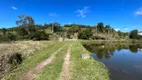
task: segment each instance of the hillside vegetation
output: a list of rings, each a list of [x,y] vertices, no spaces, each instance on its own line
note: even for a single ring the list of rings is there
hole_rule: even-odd
[[[7,28],[1,28],[0,31],[0,42],[7,42],[19,40],[56,40],[60,38],[67,39],[86,39],[99,40],[97,39],[110,40],[131,39],[141,39],[141,37],[142,36],[138,35],[138,30],[134,30],[130,32],[123,32],[115,30],[111,25],[104,25],[104,23],[102,22],[97,23],[97,25],[92,26],[88,25],[78,24],[69,24],[61,25],[60,23],[56,22],[51,23],[47,24],[40,25],[35,23],[34,19],[30,16],[26,15],[22,15],[17,17],[19,18],[16,22],[17,25],[18,26],[5,29]]]

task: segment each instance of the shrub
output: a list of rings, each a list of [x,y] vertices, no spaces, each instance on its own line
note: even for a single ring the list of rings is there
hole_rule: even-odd
[[[17,39],[16,35],[12,34],[13,33],[9,33],[4,36],[0,36],[0,42],[5,42],[16,41]]]
[[[7,38],[9,41],[16,41],[17,38],[16,35],[12,34],[13,33],[8,33]]]
[[[89,39],[92,35],[93,34],[91,30],[92,29],[86,29],[81,31],[80,30],[78,37],[80,39]]]
[[[29,35],[30,39],[35,40],[49,40],[49,35],[51,34],[47,34],[43,31],[37,31],[34,33],[32,33]]]
[[[132,39],[138,39],[138,30],[132,30],[130,33],[129,38]]]

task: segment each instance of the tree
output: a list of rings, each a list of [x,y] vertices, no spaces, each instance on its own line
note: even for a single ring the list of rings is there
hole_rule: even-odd
[[[19,20],[16,21],[16,24],[24,28],[25,31],[29,34],[30,34],[30,28],[33,24],[34,26],[34,21],[32,17],[30,16],[24,15],[18,16]]]
[[[132,30],[130,33],[129,38],[132,39],[137,39],[138,37],[138,30]]]
[[[43,26],[43,29],[51,28],[50,24],[46,24],[46,22]]]
[[[64,27],[71,27],[71,25],[69,24],[65,24]]]
[[[5,37],[7,30],[4,28],[2,28],[3,37],[4,35]]]
[[[50,23],[50,26],[52,26],[51,29],[52,32],[56,32],[60,31],[61,25],[60,27],[60,23],[56,22],[52,23]]]
[[[103,32],[104,24],[101,22],[100,21],[97,25],[97,31],[102,32]]]
[[[46,34],[45,31],[37,31],[34,33],[30,34],[30,39],[35,40],[49,40],[49,34]]]
[[[89,39],[93,34],[91,30],[92,29],[87,28],[87,29],[80,31],[78,37],[81,39]]]
[[[122,36],[122,32],[120,30],[116,33],[118,33],[118,36]]]
[[[111,29],[110,25],[106,25],[105,28],[107,33],[109,34],[110,29]]]
[[[79,30],[79,28],[77,24],[73,24],[70,29],[71,32],[74,33],[78,32]]]
[[[32,17],[30,16],[24,15],[18,16],[19,20],[16,21],[16,24],[19,25],[34,25],[34,21]]]

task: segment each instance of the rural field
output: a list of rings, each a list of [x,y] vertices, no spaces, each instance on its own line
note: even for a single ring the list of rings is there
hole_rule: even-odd
[[[109,74],[105,66],[101,63],[97,61],[93,60],[92,56],[90,59],[83,59],[81,58],[81,54],[85,53],[91,55],[82,45],[81,42],[77,41],[61,41],[63,42],[55,41],[15,41],[17,42],[7,43],[2,43],[0,44],[1,50],[1,55],[0,60],[1,58],[1,63],[5,68],[3,68],[3,70],[7,70],[7,72],[2,72],[6,75],[1,75],[1,79],[6,80],[33,80],[31,79],[38,80],[109,80]],[[14,62],[9,63],[8,64],[8,60],[12,60]],[[3,65],[2,60],[4,60],[5,60],[5,64]],[[8,66],[9,66],[9,70],[5,67]],[[17,54],[21,55],[20,56],[20,57],[16,55]],[[3,59],[2,56],[5,56],[5,58]]]
[[[1,0],[0,3],[0,67],[0,80],[142,80],[142,16],[142,0]]]

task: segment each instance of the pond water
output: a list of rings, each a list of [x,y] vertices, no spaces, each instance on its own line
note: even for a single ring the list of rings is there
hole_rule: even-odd
[[[110,79],[113,80],[142,80],[142,44],[123,44],[125,43],[121,44],[115,43],[114,44],[110,43],[102,43],[100,44],[84,44],[84,46],[88,51],[92,52],[93,58],[96,60],[100,61],[104,63],[108,69],[110,74]]]

